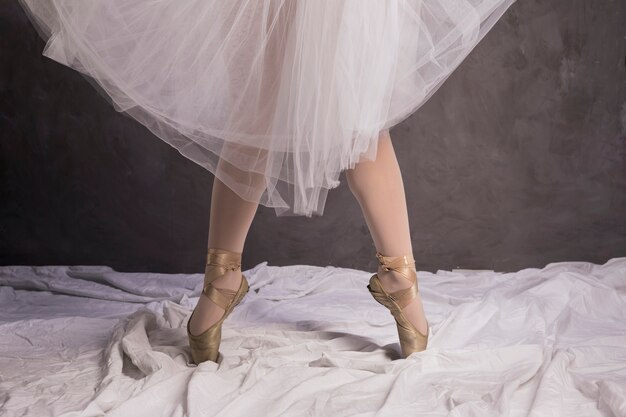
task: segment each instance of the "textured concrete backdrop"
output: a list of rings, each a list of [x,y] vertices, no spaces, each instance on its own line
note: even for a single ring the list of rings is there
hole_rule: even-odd
[[[417,269],[485,268],[506,272],[558,261],[584,261],[603,263],[612,257],[626,256],[626,94],[625,39],[626,5],[623,1],[521,0],[514,5],[440,89],[422,108],[391,131],[405,181]],[[80,74],[40,55],[44,44],[15,0],[0,1],[0,264],[104,264],[121,271],[203,272],[213,176],[152,135],[136,121],[116,112]],[[376,270],[373,244],[359,208],[342,174],[342,186],[329,192],[324,217],[275,218],[274,210],[260,205],[244,248],[244,270],[266,260],[272,265],[306,264]]]

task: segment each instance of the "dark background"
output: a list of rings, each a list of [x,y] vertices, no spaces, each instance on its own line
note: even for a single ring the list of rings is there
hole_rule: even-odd
[[[418,270],[472,268],[511,271],[562,261],[604,262],[613,257],[626,256],[626,71],[625,62],[626,2],[518,0],[432,98],[412,116],[390,130],[406,186],[414,253]],[[44,44],[15,0],[0,1],[0,265],[108,265],[120,271],[178,272],[197,273],[204,270],[213,174],[190,161],[131,118],[116,112],[82,75],[41,55]],[[343,175],[341,187],[330,191],[323,216],[277,218],[273,209],[260,205],[244,249],[243,270],[266,260],[272,265],[329,265],[374,271],[376,267],[375,249],[360,210]]]

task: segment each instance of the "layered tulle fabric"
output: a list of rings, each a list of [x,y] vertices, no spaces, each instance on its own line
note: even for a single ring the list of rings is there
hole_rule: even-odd
[[[515,0],[19,0],[47,42],[43,54],[94,79],[118,111],[128,113],[185,156],[207,169],[243,198],[275,209],[277,215],[323,215],[328,190],[339,186],[339,173],[361,161],[375,159],[379,134],[409,116],[428,99],[505,12]]]

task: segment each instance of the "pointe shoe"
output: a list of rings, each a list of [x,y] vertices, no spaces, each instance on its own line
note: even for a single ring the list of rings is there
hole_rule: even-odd
[[[412,286],[395,292],[389,293],[384,289],[376,273],[370,279],[368,289],[376,301],[389,309],[394,317],[396,322],[403,358],[407,357],[414,352],[419,352],[425,350],[427,346],[429,334],[429,326],[425,334],[418,331],[404,315],[401,310],[408,305],[417,295],[418,291],[417,278],[415,267],[415,262],[412,255],[398,256],[392,257],[383,255],[378,252],[375,252],[380,264],[385,271],[394,270],[400,273],[413,284]]]
[[[187,331],[193,362],[197,364],[206,361],[217,362],[221,337],[222,324],[232,311],[241,301],[249,290],[248,282],[243,274],[240,286],[237,291],[213,286],[212,281],[225,274],[229,270],[241,270],[241,253],[220,249],[208,248],[207,261],[204,280],[203,293],[212,301],[225,310],[223,316],[215,323],[205,331],[198,335],[193,335],[190,330],[189,323],[195,311],[193,311],[187,323]]]

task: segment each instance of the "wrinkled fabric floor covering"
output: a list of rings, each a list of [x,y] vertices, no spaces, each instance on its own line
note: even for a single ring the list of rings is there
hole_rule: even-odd
[[[542,269],[530,268],[513,273],[462,270],[456,271],[418,272],[419,286],[431,327],[429,349],[400,360],[396,329],[390,312],[372,299],[366,288],[371,272],[342,268],[305,266],[274,267],[264,262],[245,272],[251,291],[225,322],[219,362],[192,366],[184,327],[202,287],[202,274],[121,273],[104,266],[0,266],[0,416],[186,416],[564,416],[626,416],[626,257],[612,259],[603,265],[580,262],[551,263]]]

